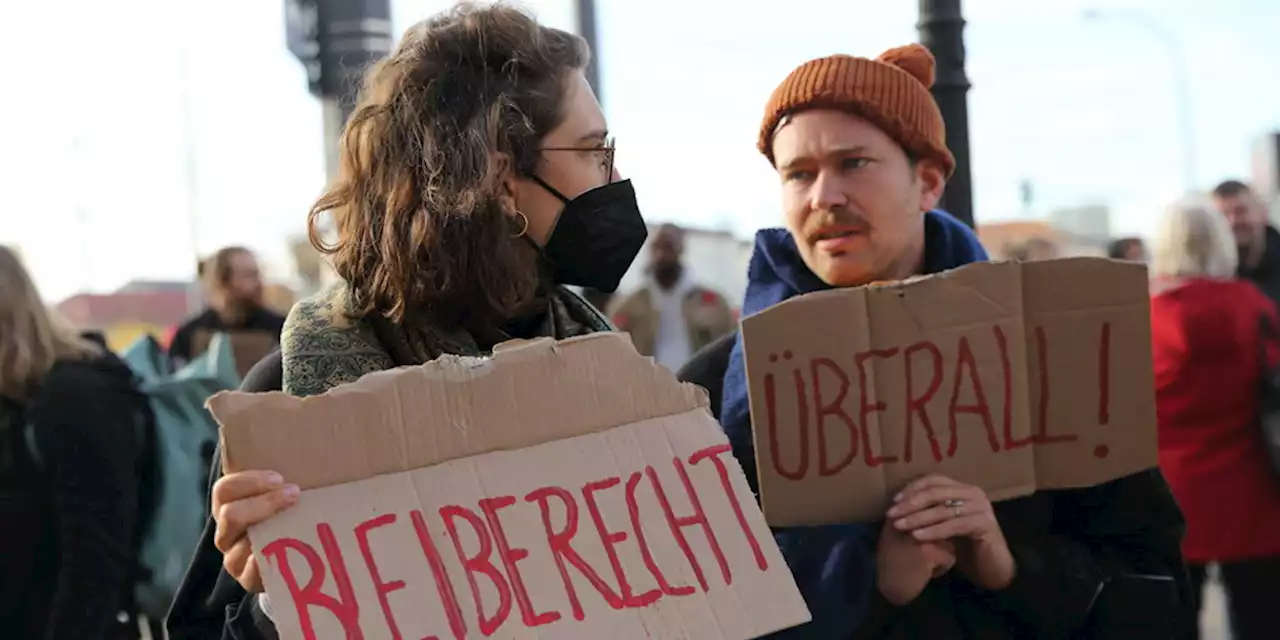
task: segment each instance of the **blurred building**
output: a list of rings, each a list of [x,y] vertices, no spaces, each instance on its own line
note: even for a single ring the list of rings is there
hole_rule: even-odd
[[[1068,245],[1084,247],[1095,247],[1104,249],[1111,238],[1111,214],[1109,206],[1094,204],[1056,209],[1048,213],[1049,224],[1064,235],[1063,239]]]
[[[109,294],[82,293],[72,296],[55,306],[56,311],[79,329],[101,331],[111,349],[119,351],[144,335],[151,335],[165,345],[173,330],[189,316],[188,308],[191,283],[187,281],[153,281],[140,280],[130,282]],[[289,287],[277,284],[267,284],[264,291],[265,305],[279,312],[286,313],[294,303],[296,296]]]
[[[996,260],[1010,259],[1011,254],[1016,253],[1029,242],[1042,241],[1058,246],[1061,241],[1061,233],[1048,223],[1040,220],[1016,220],[1013,221],[981,223],[977,226],[976,231],[980,241],[991,257]]]
[[[164,342],[174,326],[181,323],[187,315],[190,283],[185,281],[134,281],[109,294],[83,293],[71,296],[57,305],[56,310],[79,329],[102,331],[110,348],[119,351],[140,337],[149,334]]]
[[[1062,257],[1071,256],[1103,256],[1111,239],[1109,235],[1100,235],[1095,232],[1073,232],[1047,220],[1017,220],[979,224],[976,231],[982,244],[992,259],[999,260],[1013,259],[1030,253],[1032,258],[1045,257],[1051,254]]]
[[[307,236],[294,237],[289,242],[289,250],[293,263],[294,271],[298,279],[299,289],[299,295],[306,296],[310,295],[329,283],[337,279],[337,275],[323,255],[312,246]]]
[[[1270,202],[1280,198],[1280,132],[1271,132],[1262,136],[1255,142],[1252,163],[1252,172],[1251,181],[1257,193]]]

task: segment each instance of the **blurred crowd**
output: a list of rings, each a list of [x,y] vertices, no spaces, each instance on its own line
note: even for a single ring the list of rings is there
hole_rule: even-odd
[[[338,213],[337,243],[322,245],[343,281],[298,303],[286,319],[262,304],[263,278],[257,259],[246,247],[226,247],[207,258],[200,272],[207,306],[160,343],[169,376],[195,364],[221,334],[229,339],[241,388],[311,396],[375,370],[428,361],[444,353],[483,355],[504,339],[539,336],[564,337],[613,329],[629,333],[638,351],[712,391],[713,410],[740,451],[735,429],[751,430],[733,372],[740,364],[737,316],[809,291],[932,272],[987,258],[971,231],[934,207],[952,167],[928,91],[933,64],[920,47],[904,47],[873,60],[838,56],[805,65],[772,96],[759,147],[783,180],[786,228],[760,232],[746,300],[731,300],[687,265],[684,230],[669,224],[648,233],[628,182],[620,175],[599,105],[580,72],[588,56],[577,37],[539,25],[513,9],[461,9],[412,29],[391,59],[370,71],[370,91],[357,107],[343,143],[383,146],[342,155],[346,164],[315,210]],[[1269,610],[1280,571],[1280,471],[1264,436],[1280,352],[1280,232],[1268,221],[1266,203],[1246,184],[1233,180],[1164,210],[1153,238],[1119,238],[1108,250],[1112,259],[1147,263],[1151,282],[1151,333],[1159,427],[1159,474],[1136,497],[1113,546],[1009,546],[1020,572],[1058,563],[1075,576],[1119,581],[1121,576],[1154,574],[1180,586],[1115,615],[1170,622],[1168,637],[1194,637],[1177,613],[1195,614],[1213,566],[1226,594],[1233,637],[1242,640],[1280,637]],[[163,615],[140,610],[137,586],[154,581],[137,560],[151,522],[150,473],[166,450],[136,436],[151,409],[133,367],[88,328],[71,326],[49,310],[16,254],[0,247],[0,549],[0,636],[8,638],[161,638]],[[885,531],[871,554],[898,553],[928,569],[918,585],[880,585],[878,595],[850,604],[855,585],[833,584],[829,569],[869,564],[844,537],[779,539],[815,618],[794,637],[1119,637],[1112,635],[1040,635],[1048,622],[1083,630],[1094,603],[1085,602],[1080,620],[1066,618],[1079,599],[1054,584],[1008,616],[937,586],[933,576],[983,565],[997,568],[964,575],[973,588],[995,592],[1018,586],[1000,570],[1004,556],[972,558],[948,540],[919,546]],[[195,558],[173,600],[168,632],[174,638],[269,637],[271,612],[244,535],[245,526],[296,499],[278,477],[222,475],[214,453],[205,451],[202,470],[218,485],[194,487],[213,514],[202,540],[179,541]],[[837,91],[874,73],[902,86],[892,101],[867,88],[846,96]],[[1005,252],[1014,260],[1058,258],[1053,243],[1034,240]],[[646,263],[644,283],[632,290],[610,295],[636,256]],[[520,75],[464,66],[488,58],[517,60]],[[842,136],[872,150],[859,157],[821,147]],[[819,101],[804,91],[829,74],[833,93]],[[1176,530],[1171,560],[1154,539]],[[443,99],[466,86],[479,93],[474,100]],[[949,507],[986,504],[979,496],[956,498]],[[884,116],[908,99],[920,101],[901,116]],[[1177,508],[1161,512],[1165,484]]]

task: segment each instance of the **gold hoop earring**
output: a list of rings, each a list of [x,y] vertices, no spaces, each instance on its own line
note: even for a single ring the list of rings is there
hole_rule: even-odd
[[[519,231],[510,236],[512,238],[519,238],[523,236],[527,233],[529,225],[529,221],[526,215],[517,210],[514,214],[519,217],[521,223],[521,227]]]

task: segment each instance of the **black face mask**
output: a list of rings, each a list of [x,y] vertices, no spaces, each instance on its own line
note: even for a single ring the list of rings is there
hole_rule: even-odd
[[[637,204],[630,180],[615,182],[588,191],[572,199],[567,198],[540,178],[533,176],[532,180],[566,203],[542,252],[551,265],[553,279],[557,284],[582,286],[607,293],[614,292],[646,241],[648,231]]]

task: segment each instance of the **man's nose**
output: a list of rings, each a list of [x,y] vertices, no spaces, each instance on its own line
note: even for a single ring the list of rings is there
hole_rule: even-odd
[[[830,210],[837,207],[842,207],[848,204],[848,198],[838,177],[826,171],[822,171],[818,175],[813,185],[811,195],[811,207],[817,210]]]

